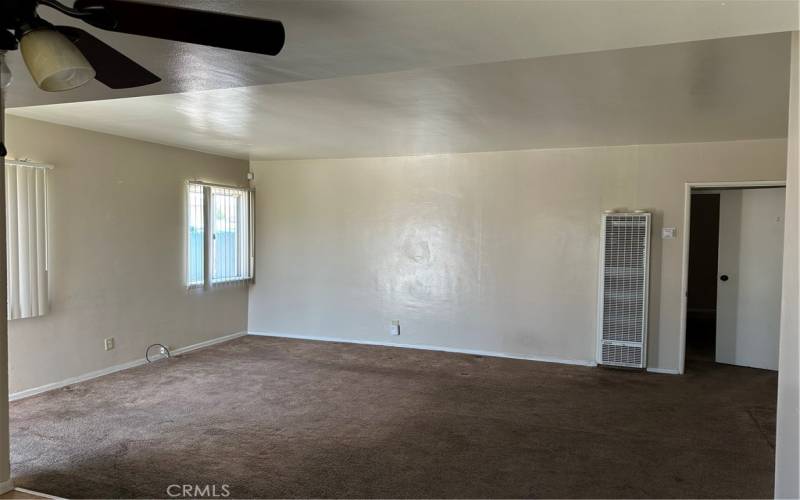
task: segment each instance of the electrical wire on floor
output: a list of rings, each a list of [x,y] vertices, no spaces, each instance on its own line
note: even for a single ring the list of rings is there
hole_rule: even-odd
[[[159,343],[155,343],[147,347],[145,355],[147,363],[151,363],[155,360],[150,360],[150,352],[153,347],[160,347],[160,354],[164,355],[166,359],[170,359],[171,355],[169,349],[164,345]]]

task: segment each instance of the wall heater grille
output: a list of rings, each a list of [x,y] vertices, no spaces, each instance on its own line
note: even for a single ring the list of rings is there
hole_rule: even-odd
[[[650,213],[614,213],[602,215],[602,226],[599,290],[597,360],[600,365],[639,368],[645,368],[648,313]]]

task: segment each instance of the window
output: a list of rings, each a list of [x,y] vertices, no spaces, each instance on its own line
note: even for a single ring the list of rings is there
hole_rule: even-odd
[[[233,188],[196,183],[189,183],[187,190],[187,261],[186,282],[188,287],[212,286],[227,283],[246,281],[252,279],[252,239],[251,209],[253,192],[248,189]]]
[[[204,186],[197,184],[189,184],[188,189],[188,229],[187,242],[188,254],[187,285],[191,286],[204,285],[205,272],[204,267],[205,241]]]
[[[7,316],[9,320],[28,318],[45,315],[49,311],[47,225],[47,174],[49,167],[28,162],[7,160],[5,164],[7,242]]]

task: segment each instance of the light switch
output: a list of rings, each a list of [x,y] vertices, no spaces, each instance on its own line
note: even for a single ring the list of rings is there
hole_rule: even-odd
[[[676,237],[676,228],[674,227],[665,227],[663,228],[662,229],[662,239],[675,239]]]

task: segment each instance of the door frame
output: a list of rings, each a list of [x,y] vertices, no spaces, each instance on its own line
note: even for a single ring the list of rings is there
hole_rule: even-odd
[[[684,218],[683,227],[684,235],[682,253],[681,276],[681,287],[680,336],[678,374],[684,374],[685,370],[686,329],[688,294],[689,249],[690,239],[691,209],[691,197],[693,189],[725,189],[771,187],[786,187],[786,180],[776,180],[772,181],[735,181],[713,182],[685,182]]]

